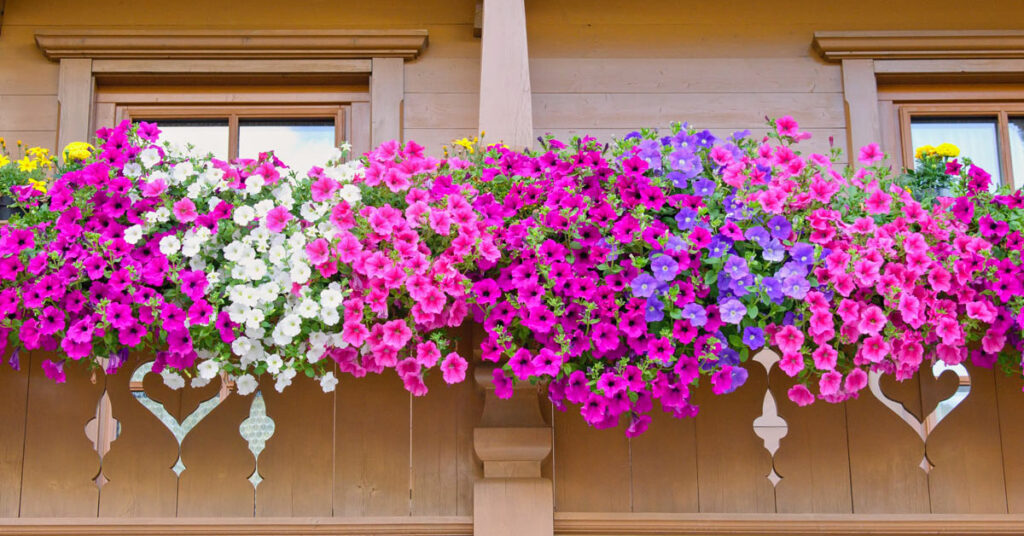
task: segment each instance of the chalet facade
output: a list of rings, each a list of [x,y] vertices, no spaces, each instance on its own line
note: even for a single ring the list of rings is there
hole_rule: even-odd
[[[330,395],[303,377],[281,395],[268,383],[257,396],[242,397],[219,385],[174,391],[133,366],[114,376],[76,376],[57,386],[39,370],[40,355],[22,356],[23,371],[0,368],[0,533],[23,534],[811,534],[1024,534],[1024,380],[974,366],[930,370],[905,383],[882,381],[874,394],[841,404],[798,408],[784,396],[791,382],[768,356],[748,364],[750,380],[729,398],[698,392],[699,417],[679,421],[660,414],[644,436],[628,440],[620,430],[592,430],[576,415],[559,413],[526,385],[509,401],[497,400],[485,381],[433,386],[429,397],[412,398],[391,375],[344,382]],[[852,150],[877,140],[899,166],[912,161],[913,147],[942,137],[970,149],[1005,184],[1024,186],[1024,3],[998,0],[973,5],[943,0],[739,2],[466,0],[175,2],[0,0],[0,137],[55,150],[125,119],[152,120],[193,133],[202,127],[225,157],[245,156],[247,128],[296,125],[327,131],[330,146],[349,140],[357,153],[390,139],[416,140],[437,155],[450,140],[478,135],[516,147],[533,146],[538,136],[593,135],[602,140],[683,120],[718,134],[767,130],[765,118],[791,114],[812,136],[805,151]],[[477,332],[463,329],[467,354]]]

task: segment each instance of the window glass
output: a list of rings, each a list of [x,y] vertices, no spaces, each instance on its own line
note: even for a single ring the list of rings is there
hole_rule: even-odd
[[[260,152],[273,150],[275,155],[299,175],[304,175],[312,166],[322,166],[332,155],[336,146],[334,119],[242,119],[239,123],[239,158],[256,158]]]
[[[183,149],[190,144],[194,147],[194,152],[199,155],[204,155],[211,153],[218,159],[228,159],[229,135],[229,125],[227,119],[200,119],[196,120],[160,119],[144,120],[157,123],[161,131],[160,138],[161,143],[167,141]]]
[[[1024,188],[1024,117],[1011,117],[1009,120],[1009,129],[1011,160],[1014,177],[1013,185],[1015,189]]]
[[[967,156],[976,164],[992,175],[992,189],[997,188],[1001,181],[1000,161],[998,152],[997,123],[996,118],[956,117],[945,118],[913,118],[911,122],[911,130],[912,144],[914,149],[924,145],[936,146],[942,143],[951,143],[959,147],[962,156]]]

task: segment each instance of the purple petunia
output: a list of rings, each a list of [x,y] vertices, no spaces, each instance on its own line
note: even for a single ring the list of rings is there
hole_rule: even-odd
[[[693,182],[694,191],[696,195],[703,197],[712,196],[716,188],[716,183],[709,179],[703,178]]]
[[[812,244],[804,243],[795,243],[790,252],[791,257],[798,262],[805,265],[813,264],[814,260],[814,247]]]
[[[752,350],[756,350],[764,346],[765,342],[764,333],[761,328],[753,326],[749,326],[744,329],[742,338],[744,343]]]
[[[797,275],[791,275],[784,280],[782,284],[782,292],[787,296],[796,299],[804,299],[807,293],[810,289],[810,283],[804,277]]]
[[[654,274],[654,277],[660,281],[667,282],[672,281],[672,280],[678,272],[678,263],[672,257],[665,255],[657,255],[652,262],[651,267]]]
[[[720,308],[721,317],[724,322],[732,324],[738,324],[741,322],[747,311],[746,307],[739,300],[732,298],[723,303]]]
[[[690,324],[697,327],[704,326],[707,321],[707,315],[703,307],[695,303],[691,303],[683,307],[682,312],[682,317],[690,322]]]
[[[741,279],[749,274],[749,269],[746,260],[743,258],[735,255],[731,255],[725,262],[723,269],[732,279]]]
[[[636,297],[641,297],[646,298],[653,295],[658,286],[658,281],[651,275],[646,273],[642,273],[631,282],[632,293]]]
[[[781,215],[776,215],[767,223],[771,234],[771,236],[779,240],[784,240],[788,239],[792,231],[792,226],[788,219]]]
[[[647,301],[645,309],[645,320],[648,322],[657,322],[664,319],[664,304],[662,300],[656,296],[652,296]]]

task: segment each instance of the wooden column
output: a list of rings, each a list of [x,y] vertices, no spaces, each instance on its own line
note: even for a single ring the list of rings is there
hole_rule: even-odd
[[[490,367],[479,366],[476,370],[476,380],[485,391],[484,409],[480,424],[474,431],[474,449],[484,465],[484,477],[476,481],[474,487],[474,536],[551,536],[553,532],[553,493],[551,480],[542,477],[541,464],[552,451],[552,431],[541,415],[537,387],[530,385],[517,385],[513,397],[507,401],[495,397]]]
[[[404,93],[404,60],[400,58],[373,58],[370,86],[371,92],[371,142],[373,147],[392,139],[401,140],[402,112]]]
[[[516,149],[533,146],[532,102],[524,0],[483,0],[483,16],[479,127],[489,142],[501,142]]]
[[[88,141],[91,137],[91,114],[93,102],[94,79],[92,73],[92,60],[87,58],[65,58],[60,60],[58,94],[59,121],[58,126],[58,144],[55,150],[59,153],[69,143],[75,141]]]
[[[882,143],[876,80],[874,69],[874,59],[842,59],[843,84],[848,132],[848,158],[851,163],[855,162],[860,148],[870,143]]]

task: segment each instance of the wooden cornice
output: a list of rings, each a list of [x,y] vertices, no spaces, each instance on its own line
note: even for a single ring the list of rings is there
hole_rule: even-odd
[[[427,30],[314,30],[150,30],[56,29],[36,31],[36,43],[49,59],[80,58],[105,59],[347,59],[382,57],[416,58],[427,46]]]
[[[168,536],[191,535],[214,536],[270,535],[293,536],[318,535],[335,536],[468,536],[472,534],[472,517],[422,517],[352,518],[137,518],[19,518],[0,519],[0,533],[19,536],[60,535],[98,535]]]
[[[848,59],[965,59],[1024,58],[1024,30],[959,30],[955,31],[879,31],[875,32],[853,31],[834,31],[814,32],[813,48],[826,60],[837,61]]]
[[[1001,514],[986,515],[978,514],[882,514],[878,515],[856,514],[672,514],[587,513],[555,512],[554,525],[556,535],[616,536],[623,534],[657,536],[670,536],[682,534],[722,536],[726,535],[849,536],[868,534],[876,536],[939,535],[1024,535],[1024,516]]]

